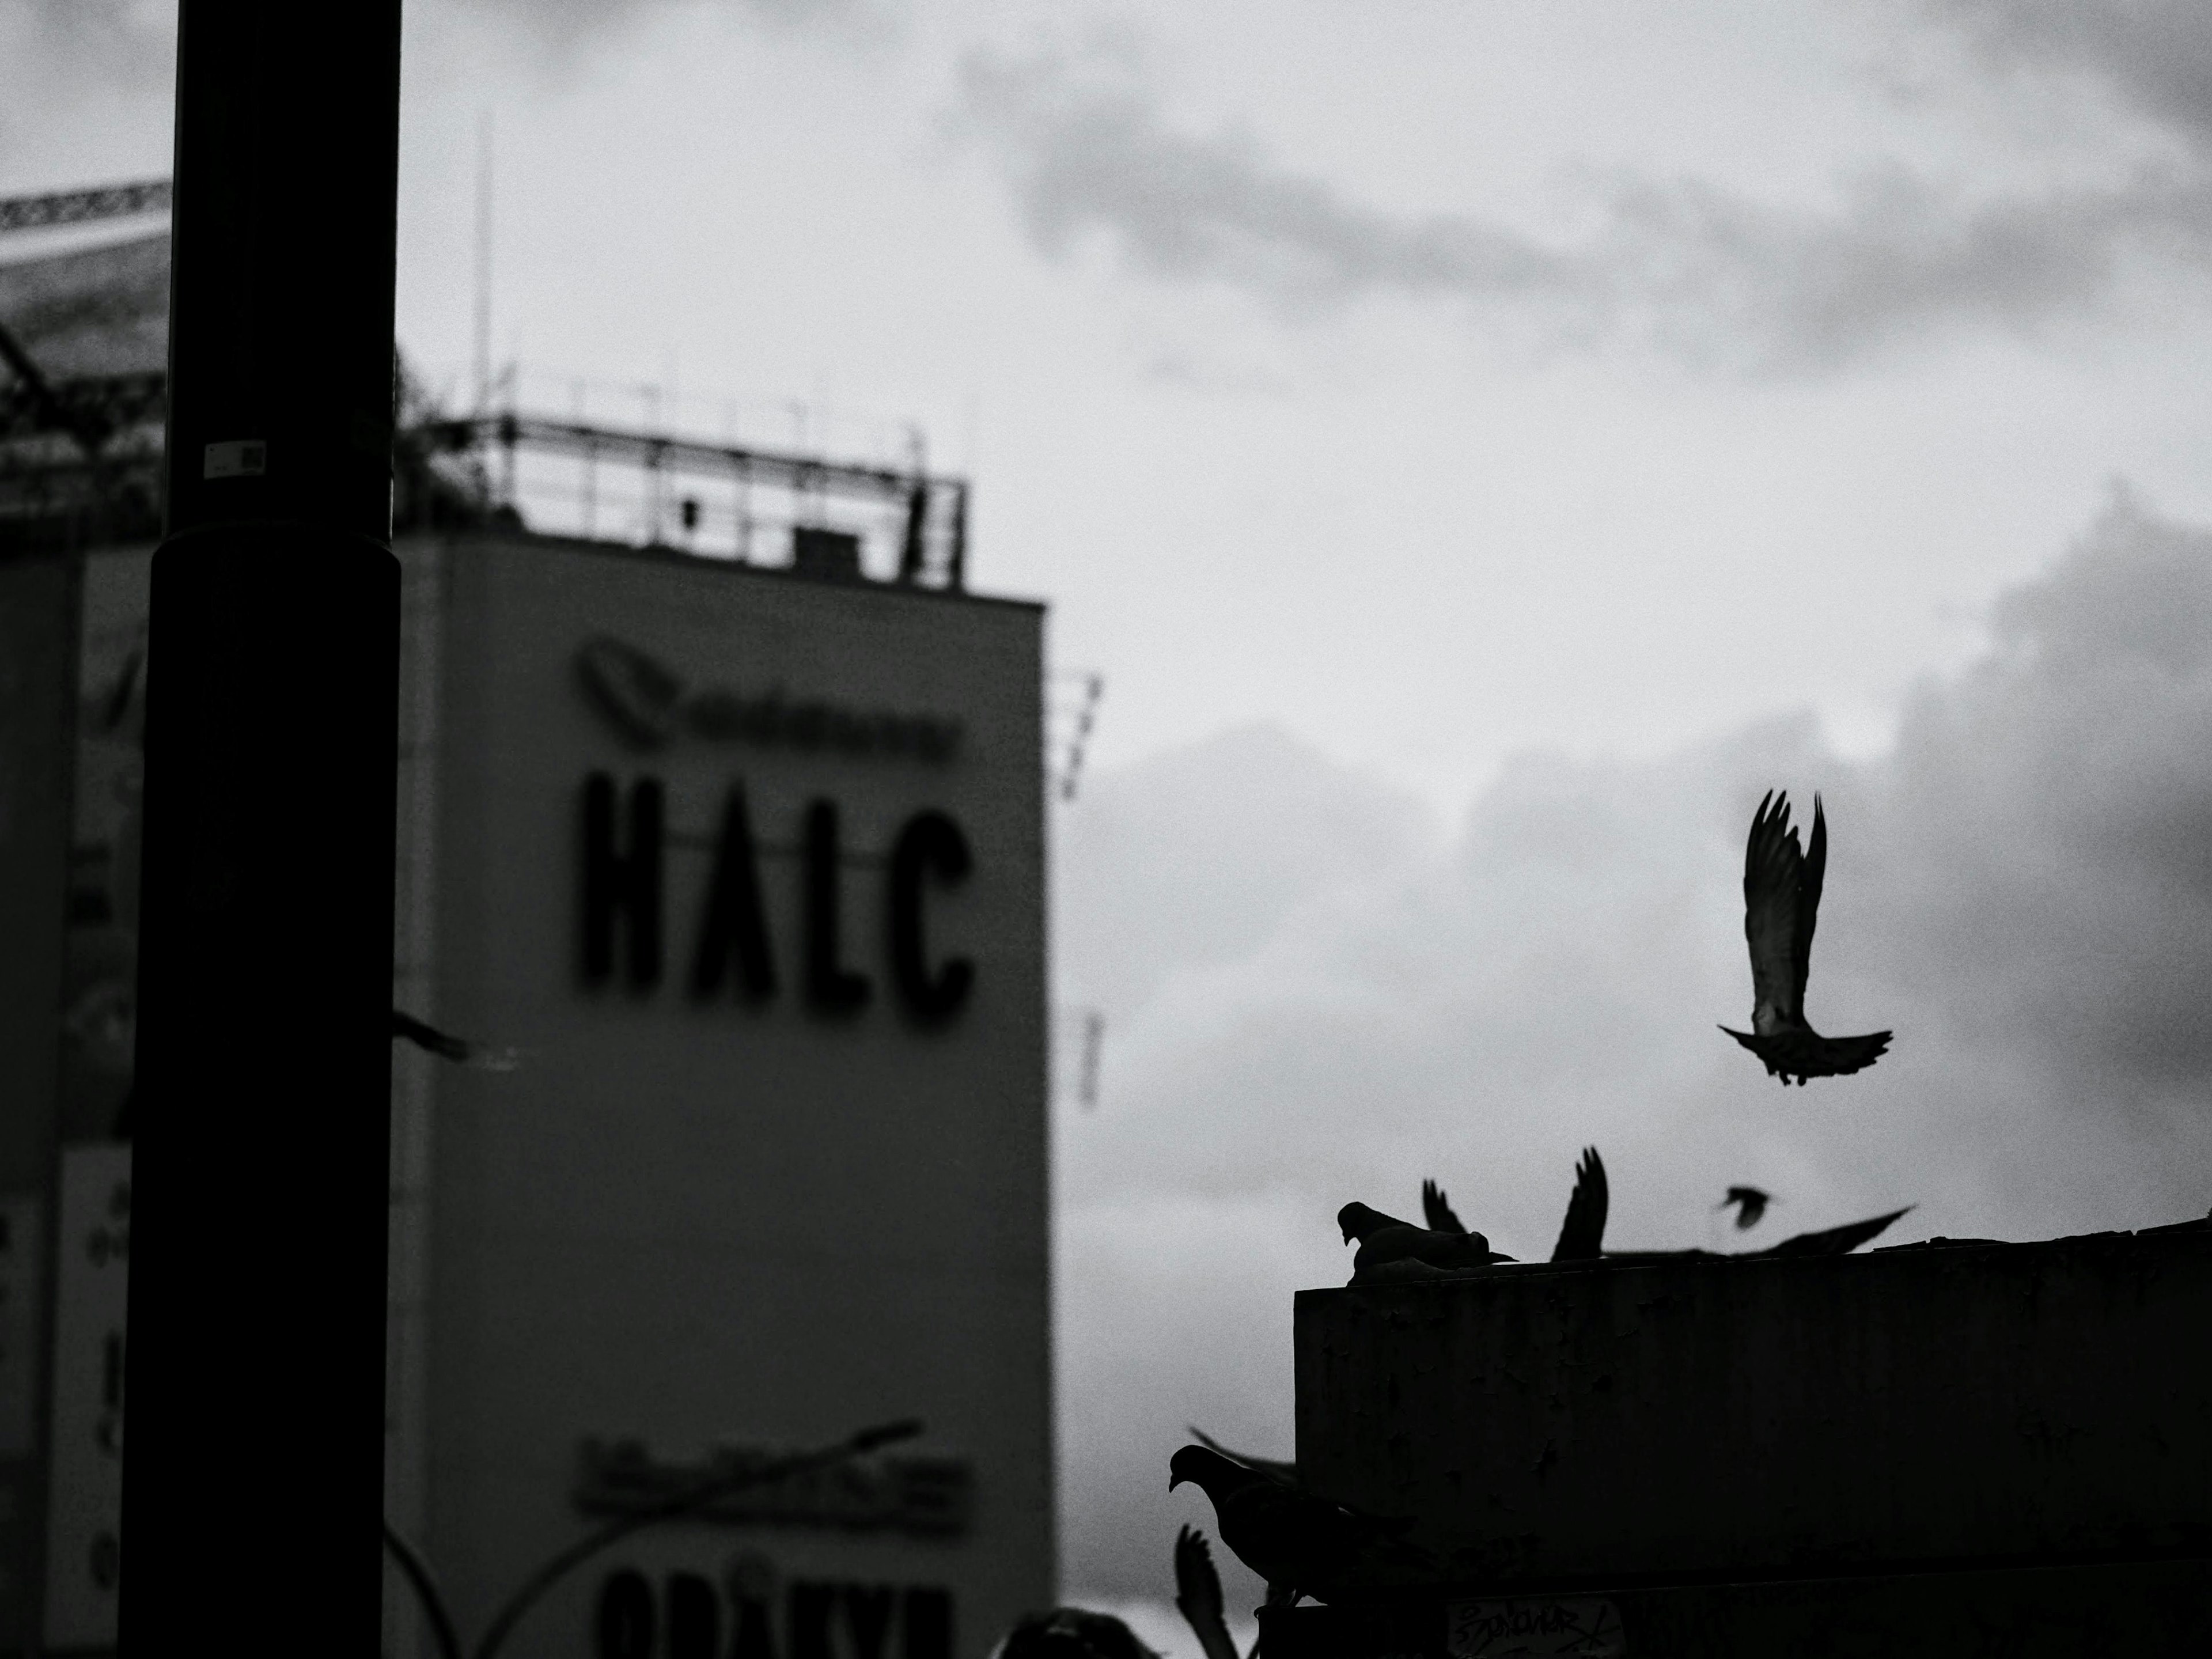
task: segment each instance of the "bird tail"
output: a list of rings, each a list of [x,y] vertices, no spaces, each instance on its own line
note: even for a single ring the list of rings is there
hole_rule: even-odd
[[[1761,1060],[1769,1073],[1782,1079],[1785,1085],[1794,1079],[1801,1084],[1814,1077],[1849,1075],[1873,1065],[1886,1051],[1893,1034],[1887,1030],[1859,1036],[1830,1038],[1801,1027],[1762,1036],[1723,1026],[1719,1028]]]
[[[1830,1060],[1831,1074],[1846,1075],[1871,1066],[1886,1052],[1893,1034],[1888,1030],[1860,1036],[1824,1038],[1822,1042]]]

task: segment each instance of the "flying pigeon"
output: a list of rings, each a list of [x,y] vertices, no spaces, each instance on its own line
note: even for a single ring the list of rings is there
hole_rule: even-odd
[[[1289,1486],[1296,1487],[1299,1485],[1296,1462],[1271,1460],[1247,1455],[1222,1444],[1194,1425],[1186,1425],[1192,1437],[1207,1449]]]
[[[1170,1461],[1170,1490],[1188,1480],[1200,1486],[1212,1501],[1222,1543],[1267,1583],[1267,1605],[1292,1607],[1301,1595],[1326,1589],[1358,1566],[1394,1558],[1410,1565],[1425,1560],[1424,1553],[1397,1540],[1410,1522],[1386,1522],[1363,1516],[1320,1496],[1285,1486],[1203,1446],[1188,1445],[1176,1450]]]
[[[1804,1018],[1803,1000],[1827,851],[1824,814],[1818,795],[1808,851],[1801,851],[1796,831],[1790,824],[1789,797],[1769,791],[1755,814],[1747,841],[1744,878],[1745,926],[1755,988],[1752,1033],[1720,1027],[1761,1059],[1768,1072],[1787,1085],[1794,1077],[1801,1086],[1814,1076],[1849,1075],[1875,1063],[1889,1043],[1891,1031],[1837,1038],[1824,1037],[1811,1028]]]
[[[1205,1534],[1187,1525],[1179,1531],[1174,1554],[1176,1589],[1176,1604],[1197,1638],[1206,1659],[1242,1659],[1226,1626],[1223,1591]]]
[[[1424,1214],[1428,1229],[1436,1232],[1463,1235],[1469,1231],[1449,1204],[1444,1190],[1432,1180],[1424,1180],[1422,1192]]]
[[[1602,1243],[1609,1204],[1609,1188],[1604,1165],[1595,1146],[1586,1147],[1577,1167],[1577,1176],[1562,1228],[1551,1258],[1553,1262],[1598,1260],[1603,1255]]]
[[[406,1041],[439,1058],[483,1070],[497,1072],[513,1071],[519,1060],[513,1049],[492,1049],[441,1030],[394,1007],[391,1014],[392,1040]]]
[[[1487,1237],[1479,1232],[1451,1233],[1422,1229],[1355,1201],[1343,1206],[1337,1218],[1346,1244],[1357,1239],[1361,1245],[1354,1261],[1355,1278],[1394,1261],[1413,1259],[1436,1268],[1450,1269],[1480,1267],[1510,1259],[1490,1251]]]
[[[1773,1200],[1772,1195],[1755,1187],[1739,1185],[1729,1187],[1723,1201],[1715,1209],[1724,1209],[1735,1204],[1739,1208],[1735,1224],[1738,1230],[1747,1230],[1757,1224]]]

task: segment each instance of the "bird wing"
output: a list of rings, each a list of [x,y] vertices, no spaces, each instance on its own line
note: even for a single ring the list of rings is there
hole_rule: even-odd
[[[1609,1189],[1606,1171],[1595,1147],[1586,1147],[1577,1165],[1577,1178],[1559,1236],[1551,1259],[1554,1261],[1595,1260],[1602,1255],[1602,1242],[1609,1205]]]
[[[1828,1255],[1846,1254],[1880,1234],[1915,1206],[1908,1206],[1899,1211],[1820,1231],[1795,1236],[1764,1250],[1750,1254],[1768,1256]]]
[[[1194,1439],[1209,1449],[1246,1468],[1267,1476],[1280,1484],[1294,1487],[1299,1485],[1295,1462],[1256,1458],[1242,1454],[1219,1443],[1192,1424],[1186,1426]]]
[[[1801,1016],[1809,971],[1810,952],[1823,886],[1827,846],[1824,810],[1820,798],[1816,792],[1814,817],[1801,869],[1792,963],[1795,1006]]]
[[[1800,964],[1809,959],[1802,953],[1799,943],[1805,860],[1789,822],[1789,804],[1786,791],[1763,798],[1747,838],[1744,875],[1745,930],[1753,973],[1756,1012],[1771,1012],[1787,1024],[1802,1024],[1803,975]],[[1809,933],[1802,952],[1809,953]]]
[[[1205,1534],[1186,1525],[1179,1533],[1174,1553],[1177,1607],[1192,1630],[1207,1659],[1240,1659],[1225,1623],[1224,1595]]]
[[[1449,1204],[1444,1190],[1432,1180],[1425,1180],[1422,1193],[1425,1219],[1431,1231],[1463,1235],[1468,1231]]]

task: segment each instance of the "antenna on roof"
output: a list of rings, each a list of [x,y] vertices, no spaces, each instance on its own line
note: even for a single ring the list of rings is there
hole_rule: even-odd
[[[491,397],[491,295],[493,240],[494,128],[492,112],[486,108],[479,116],[476,214],[476,244],[473,334],[475,412],[479,417],[489,412]]]

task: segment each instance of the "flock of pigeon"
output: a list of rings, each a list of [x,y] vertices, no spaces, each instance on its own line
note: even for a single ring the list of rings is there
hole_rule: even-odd
[[[1518,1263],[1514,1257],[1492,1251],[1485,1234],[1468,1229],[1454,1212],[1443,1190],[1432,1180],[1423,1184],[1425,1225],[1415,1225],[1356,1201],[1344,1206],[1336,1218],[1346,1243],[1360,1245],[1353,1261],[1352,1285],[1455,1278]],[[1559,1237],[1548,1261],[1633,1265],[1690,1259],[1741,1259],[1844,1254],[1873,1239],[1910,1210],[1910,1206],[1834,1228],[1796,1235],[1762,1249],[1744,1252],[1717,1252],[1702,1249],[1613,1250],[1602,1244],[1610,1200],[1606,1168],[1595,1147],[1583,1150]],[[1735,1206],[1739,1231],[1756,1225],[1775,1199],[1763,1189],[1749,1186],[1731,1186],[1717,1210]]]
[[[1846,1075],[1871,1066],[1887,1050],[1890,1031],[1831,1039],[1814,1030],[1803,1016],[1804,994],[1826,857],[1826,816],[1817,796],[1808,851],[1790,823],[1788,794],[1768,792],[1754,815],[1747,842],[1744,872],[1745,926],[1755,989],[1752,1032],[1720,1028],[1761,1059],[1770,1075],[1802,1086],[1811,1077]],[[1344,1206],[1336,1218],[1346,1243],[1358,1243],[1352,1284],[1358,1285],[1455,1277],[1515,1264],[1515,1258],[1492,1250],[1487,1237],[1462,1223],[1441,1188],[1431,1179],[1422,1188],[1425,1225],[1416,1225],[1356,1201]],[[1552,1262],[1646,1263],[1723,1255],[1701,1249],[1619,1251],[1603,1248],[1610,1194],[1604,1164],[1595,1146],[1582,1155]],[[1871,1240],[1908,1211],[1903,1209],[1839,1227],[1798,1235],[1762,1249],[1731,1254],[1757,1257],[1844,1254]],[[1754,1227],[1774,1200],[1755,1186],[1730,1186],[1717,1209],[1735,1206],[1738,1229]]]
[[[1755,994],[1751,1031],[1722,1027],[1785,1085],[1858,1073],[1886,1052],[1891,1032],[1831,1038],[1816,1032],[1804,1018],[1804,995],[1826,856],[1826,817],[1817,796],[1808,848],[1801,847],[1786,793],[1768,793],[1753,815],[1744,870],[1745,925]],[[1419,1567],[1426,1559],[1404,1535],[1411,1523],[1365,1515],[1304,1487],[1295,1465],[1233,1453],[1194,1427],[1194,1440],[1170,1457],[1170,1490],[1189,1481],[1210,1498],[1222,1543],[1267,1583],[1267,1606],[1286,1607],[1361,1566],[1388,1559]],[[1352,1201],[1336,1218],[1346,1244],[1357,1243],[1352,1285],[1460,1278],[1498,1273],[1521,1265],[1462,1222],[1433,1179],[1422,1185],[1423,1225]],[[1607,1249],[1603,1243],[1610,1200],[1607,1170],[1596,1148],[1583,1150],[1551,1261],[1629,1266],[1673,1261],[1842,1255],[1865,1244],[1905,1213],[1903,1209],[1745,1252]],[[1141,1659],[1149,1652],[1117,1620],[1066,1607],[1023,1621],[1006,1642],[1001,1659]],[[1207,1659],[1241,1659],[1224,1619],[1223,1592],[1205,1534],[1184,1526],[1174,1548],[1177,1605]],[[1733,1209],[1738,1231],[1756,1227],[1776,1200],[1765,1189],[1731,1185],[1716,1209]]]

